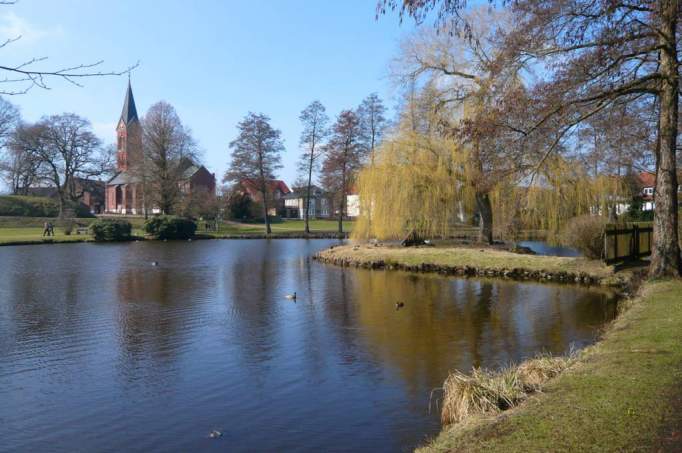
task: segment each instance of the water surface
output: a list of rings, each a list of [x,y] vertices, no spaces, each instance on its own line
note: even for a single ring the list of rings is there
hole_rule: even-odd
[[[449,370],[474,366],[499,367],[543,351],[557,353],[592,342],[603,323],[614,316],[616,302],[607,294],[575,287],[459,279],[395,272],[343,269],[311,261],[310,255],[334,241],[276,240],[224,240],[169,243],[78,244],[0,247],[0,451],[275,451],[292,450],[355,451],[408,451],[439,431],[438,413],[429,413],[429,391],[441,385]],[[214,428],[224,433],[220,439],[207,438]],[[296,291],[297,303],[282,297]],[[395,301],[404,301],[405,308],[396,312]]]

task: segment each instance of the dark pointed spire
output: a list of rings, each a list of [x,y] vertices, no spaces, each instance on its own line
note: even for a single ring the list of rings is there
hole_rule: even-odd
[[[127,125],[134,121],[138,121],[138,117],[137,113],[134,99],[131,86],[130,79],[129,80],[127,91],[121,116],[121,120]]]

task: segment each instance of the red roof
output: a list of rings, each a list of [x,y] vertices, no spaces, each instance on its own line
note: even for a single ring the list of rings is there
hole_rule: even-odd
[[[280,180],[268,180],[268,188],[271,193],[278,190],[283,194],[287,194],[291,192],[290,188],[287,185],[284,181]],[[250,179],[245,179],[240,182],[240,185],[247,191],[251,192],[251,191],[255,192],[259,190],[257,181]]]
[[[642,188],[653,187],[655,187],[656,183],[656,176],[654,173],[648,172],[641,172],[638,176],[638,180]]]

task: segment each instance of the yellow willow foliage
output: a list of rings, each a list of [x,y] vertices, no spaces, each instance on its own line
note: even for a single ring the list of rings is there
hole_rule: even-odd
[[[402,132],[399,138],[386,142],[377,152],[375,163],[360,172],[357,182],[361,211],[353,233],[354,238],[400,239],[413,229],[422,236],[432,238],[447,237],[463,222],[472,222],[475,206],[472,176],[478,174],[471,169],[468,151],[452,141],[429,138],[419,134]],[[587,214],[606,216],[629,195],[627,187],[621,178],[610,176],[591,177],[579,164],[558,157],[550,158],[533,179],[521,180],[515,175],[496,181],[490,194],[493,207],[493,221],[496,237],[509,240],[519,240],[523,230],[546,230],[550,240],[555,241],[563,226],[570,218]]]
[[[466,152],[452,141],[428,138],[415,133],[403,132],[399,138],[385,142],[377,152],[374,164],[363,169],[358,176],[357,184],[361,208],[361,214],[354,228],[353,238],[401,239],[409,231],[415,230],[424,237],[446,237],[462,213],[471,212],[473,195],[465,177],[467,157]]]
[[[622,178],[606,175],[595,177],[587,174],[578,164],[557,157],[547,162],[543,169],[535,178],[532,185],[516,184],[509,182],[498,184],[492,194],[495,227],[499,237],[506,239],[515,239],[516,228],[547,231],[549,240],[555,242],[563,227],[569,219],[586,214],[607,216],[614,210],[615,206],[630,196],[629,189]]]

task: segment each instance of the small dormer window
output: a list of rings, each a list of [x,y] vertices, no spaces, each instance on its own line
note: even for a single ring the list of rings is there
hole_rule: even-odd
[[[652,187],[648,187],[644,189],[644,194],[650,196],[654,194],[654,188]]]

